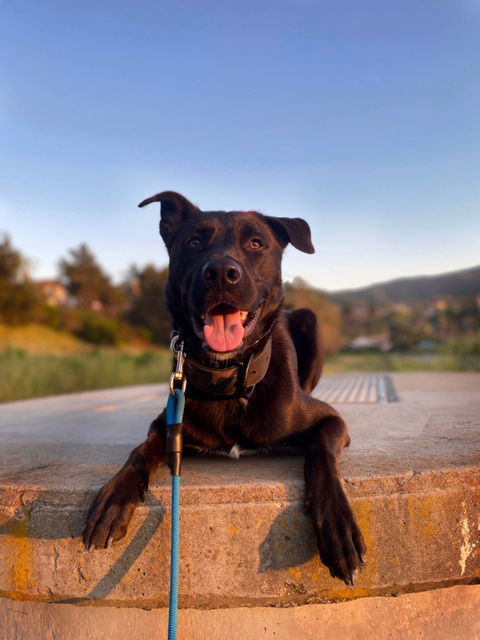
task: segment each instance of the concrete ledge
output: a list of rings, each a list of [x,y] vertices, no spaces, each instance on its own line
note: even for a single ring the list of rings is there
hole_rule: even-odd
[[[295,456],[258,456],[243,459],[193,458],[186,460],[183,475],[181,606],[190,609],[272,605],[280,607],[346,600],[366,596],[391,595],[475,582],[480,579],[480,391],[479,374],[403,374],[393,377],[401,402],[391,404],[338,406],[350,424],[353,442],[343,465],[346,487],[369,547],[367,565],[352,589],[333,579],[317,558],[310,522],[302,513],[302,460]],[[164,470],[153,481],[146,505],[138,510],[126,539],[107,551],[85,552],[79,538],[88,505],[98,487],[116,471],[133,445],[143,440],[148,423],[165,401],[164,387],[147,386],[2,405],[0,428],[0,595],[9,599],[132,607],[163,607],[167,605],[169,525],[169,476]]]
[[[480,586],[457,586],[451,588],[404,595],[394,598],[375,597],[325,605],[307,605],[290,608],[237,608],[208,610],[183,609],[179,614],[179,640],[256,640],[260,638],[267,640],[316,640],[320,637],[362,640],[399,640],[412,639],[433,640],[474,640],[480,638]],[[54,637],[64,640],[145,640],[165,636],[168,625],[168,611],[164,609],[145,610],[132,608],[84,607],[27,602],[15,602],[0,598],[0,617],[2,621],[3,638],[29,640]]]

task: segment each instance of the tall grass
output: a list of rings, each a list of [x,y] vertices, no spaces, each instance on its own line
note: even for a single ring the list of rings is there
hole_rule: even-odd
[[[62,356],[49,354],[32,354],[20,349],[8,348],[0,352],[0,402],[87,390],[107,388],[129,385],[162,382],[167,380],[171,369],[171,356],[169,351],[149,351],[139,354],[134,354],[113,350],[100,349],[87,353],[79,353]],[[330,357],[327,361],[325,373],[364,371],[480,371],[480,356],[451,353],[429,354],[367,353],[361,354],[341,353]]]
[[[428,372],[443,371],[451,372],[466,371],[480,371],[480,354],[458,352],[453,349],[445,349],[438,352],[428,353],[400,353],[390,352],[386,353],[376,352],[354,353],[340,353],[332,355],[328,358],[324,369],[325,373],[386,371],[387,372],[405,372],[424,371]]]
[[[171,367],[170,351],[148,351],[137,355],[119,351],[100,349],[87,353],[77,353],[63,356],[48,354],[32,354],[20,349],[8,348],[0,352],[0,402],[87,390],[148,383],[157,383],[167,380]]]
[[[166,381],[170,372],[171,356],[168,350],[141,347],[137,345],[125,345],[120,348],[95,348],[67,334],[36,325],[10,328],[0,326],[0,402],[57,394],[87,390]],[[339,353],[328,357],[325,373],[375,371],[480,371],[480,338],[469,336],[443,346],[439,351],[430,353]]]

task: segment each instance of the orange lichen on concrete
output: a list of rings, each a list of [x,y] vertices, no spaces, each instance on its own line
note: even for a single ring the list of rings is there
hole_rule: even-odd
[[[28,536],[29,522],[28,511],[24,519],[10,521],[9,526],[10,536],[5,536],[6,551],[11,558],[10,567],[10,578],[11,588],[13,592],[21,592],[25,591],[32,585],[33,581],[32,558],[33,560],[33,545],[32,541]]]
[[[232,524],[229,524],[227,528],[227,533],[229,537],[232,537],[241,533],[241,529]]]
[[[374,530],[375,516],[375,498],[370,499],[364,499],[355,501],[353,507],[358,523],[362,533],[367,550],[366,559],[366,564],[362,567],[359,580],[364,572],[368,571],[369,575],[377,575],[379,570],[379,560],[378,555],[381,551],[378,546],[378,541]]]
[[[289,569],[288,567],[288,573],[292,575],[296,580],[300,581],[302,578],[302,571],[299,569],[294,567],[290,567]]]
[[[436,537],[438,533],[435,514],[438,514],[439,505],[444,503],[443,496],[437,496],[433,494],[417,494],[408,497],[408,510],[411,522],[422,535],[428,538]]]

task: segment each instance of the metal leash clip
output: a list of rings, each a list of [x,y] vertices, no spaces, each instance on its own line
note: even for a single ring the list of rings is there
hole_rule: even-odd
[[[174,334],[170,344],[170,348],[176,360],[176,366],[175,371],[173,371],[170,377],[170,389],[172,394],[174,394],[174,388],[181,388],[184,393],[185,392],[187,381],[183,372],[184,362],[186,357],[184,351],[184,343],[179,334]]]

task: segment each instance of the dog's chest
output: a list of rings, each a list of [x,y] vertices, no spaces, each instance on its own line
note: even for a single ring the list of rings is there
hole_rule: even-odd
[[[235,444],[229,448],[206,448],[195,445],[186,445],[187,448],[193,449],[203,454],[229,457],[234,459],[238,459],[242,456],[251,456],[261,452],[266,453],[266,448],[244,448],[237,444]]]
[[[265,451],[264,449],[250,449],[242,448],[240,445],[236,444],[231,447],[231,450],[222,450],[212,451],[217,455],[221,455],[230,457],[238,460],[241,456],[249,456],[254,455],[260,452]]]

